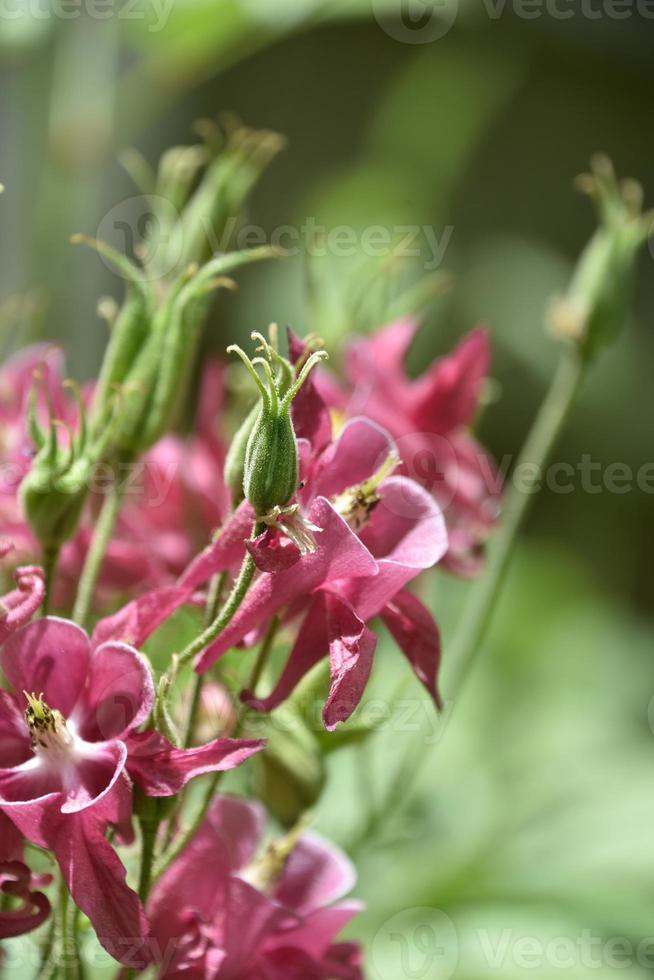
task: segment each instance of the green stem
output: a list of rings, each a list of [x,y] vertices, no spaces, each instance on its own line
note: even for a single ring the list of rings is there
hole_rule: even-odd
[[[61,973],[64,980],[80,980],[81,974],[77,938],[73,928],[74,920],[74,908],[71,904],[68,890],[64,881],[62,880],[59,893],[59,906],[58,910],[59,918],[59,952],[61,964]]]
[[[177,666],[182,667],[213,642],[231,621],[241,604],[253,579],[256,567],[250,553],[246,552],[238,575],[231,591],[224,605],[212,624],[208,627],[180,653]],[[259,522],[255,522],[251,538],[255,538],[264,530],[264,525]]]
[[[505,497],[500,529],[490,547],[487,564],[483,577],[472,587],[464,610],[460,627],[449,655],[450,668],[448,698],[453,699],[459,694],[477,655],[493,614],[519,528],[537,491],[542,474],[578,392],[584,373],[584,364],[576,349],[569,347],[564,350],[550,388],[535,420],[516,465],[521,477],[521,487],[512,484]]]
[[[73,619],[82,626],[86,625],[91,609],[95,587],[99,576],[109,542],[113,533],[120,508],[122,496],[121,489],[118,483],[114,482],[107,496],[104,500],[81,575],[73,611]]]
[[[47,933],[38,971],[36,975],[36,980],[52,980],[58,969],[55,952],[56,923],[53,917]]]
[[[205,818],[209,809],[217,788],[224,773],[220,771],[213,774],[207,786],[198,812],[188,827],[179,836],[173,849],[163,854],[155,870],[155,880],[161,876],[183,851],[194,836]],[[249,690],[254,690],[273,646],[275,636],[280,625],[279,619],[276,615],[270,625],[262,642],[261,647],[248,684]],[[233,734],[235,738],[239,736],[243,727],[244,716],[242,715],[238,725]]]
[[[151,884],[154,859],[154,851],[159,823],[159,821],[151,821],[141,821],[141,860],[138,893],[142,903],[145,905],[149,894]]]
[[[43,565],[45,577],[45,593],[42,610],[44,615],[48,615],[52,605],[52,595],[55,576],[60,553],[60,546],[51,546],[43,550]]]
[[[195,674],[193,690],[182,743],[184,748],[189,748],[192,744],[205,674]],[[217,615],[222,595],[227,578],[227,572],[223,572],[213,577],[208,593],[205,614],[205,629],[213,622]]]

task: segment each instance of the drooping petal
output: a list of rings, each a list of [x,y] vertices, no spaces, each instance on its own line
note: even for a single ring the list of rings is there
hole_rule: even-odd
[[[313,448],[314,452],[319,452],[330,442],[332,429],[329,411],[316,385],[314,377],[310,375],[306,380],[293,400],[292,407],[292,417],[294,429],[297,437],[307,439]],[[289,358],[294,365],[302,358],[306,350],[306,346],[291,329],[287,327]]]
[[[19,830],[7,816],[0,810],[0,861],[4,862],[17,860],[22,857],[23,849],[23,838]]]
[[[176,749],[159,733],[151,731],[143,733],[131,733],[128,737],[129,755],[127,764],[130,775],[148,796],[175,796],[189,780],[205,773],[229,770],[241,764],[252,755],[263,748],[265,743],[261,740],[248,740],[218,739],[203,746],[187,749]]]
[[[416,596],[406,591],[401,591],[393,599],[381,612],[381,618],[412,667],[417,677],[425,687],[439,708],[443,706],[437,686],[437,680],[441,657],[440,633],[432,614]]]
[[[325,582],[346,577],[369,576],[376,574],[377,565],[370,553],[325,498],[316,498],[308,515],[310,522],[322,528],[316,552],[305,555],[291,568],[272,575],[263,573],[253,585],[231,623],[207,649],[199,659],[196,669],[201,672],[207,670],[222,654],[244,638],[251,630],[268,621],[280,609],[299,597],[308,597],[310,593]]]
[[[123,643],[107,642],[94,649],[90,659],[87,686],[73,716],[78,724],[81,738],[93,742],[119,738],[127,731],[137,727],[149,716],[154,700],[154,686],[147,661],[134,648]]]
[[[0,652],[0,664],[7,679],[17,693],[24,691],[41,695],[50,708],[57,708],[66,718],[78,700],[86,679],[90,654],[89,640],[85,632],[72,622],[54,617],[46,617],[26,625],[7,639]]]
[[[0,689],[0,767],[10,767],[21,764],[31,757],[32,753],[29,732],[25,720],[24,713],[19,709],[16,699],[6,691]]]
[[[74,902],[91,921],[101,944],[114,958],[128,967],[143,968],[147,963],[150,955],[147,943],[149,926],[137,894],[126,884],[126,871],[115,851],[105,838],[103,825],[93,816],[92,810],[74,814],[53,814],[48,832],[49,844],[54,853]]]
[[[246,546],[256,565],[261,571],[270,573],[277,572],[290,568],[299,561],[301,554],[297,546],[276,529],[268,528],[253,541],[247,540]]]
[[[371,672],[377,638],[359,618],[347,603],[341,602],[337,605],[332,601],[330,605],[329,630],[330,690],[323,712],[323,718],[326,729],[331,732],[341,723],[347,720],[359,704]]]
[[[37,566],[22,566],[15,571],[16,589],[0,599],[0,644],[15,630],[27,623],[42,603],[45,593],[45,578],[43,570]]]
[[[32,889],[32,876],[29,868],[20,861],[0,861],[0,894],[22,903],[20,907],[9,909],[0,907],[0,940],[22,935],[39,927],[50,915],[50,903],[43,893]]]

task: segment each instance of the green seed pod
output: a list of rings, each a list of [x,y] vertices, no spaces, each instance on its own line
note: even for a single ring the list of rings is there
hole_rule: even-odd
[[[314,365],[328,356],[324,351],[314,353],[305,363],[296,379],[287,385],[285,367],[280,372],[280,380],[274,377],[270,362],[284,361],[260,334],[254,333],[252,337],[261,341],[268,359],[256,358],[252,362],[239,347],[232,345],[227,349],[239,355],[255,380],[261,395],[261,403],[247,442],[244,463],[243,488],[245,496],[259,517],[264,518],[276,509],[285,507],[296,492],[298,480],[298,463],[297,444],[291,417],[291,403]],[[263,382],[255,368],[255,364],[263,364],[267,385]]]
[[[598,156],[592,160],[593,173],[580,176],[578,186],[595,200],[600,218],[600,225],[580,256],[566,294],[554,300],[548,314],[548,324],[555,334],[577,344],[587,358],[594,356],[601,347],[614,341],[625,323],[631,300],[637,253],[647,236],[653,215],[642,214],[642,189],[634,180],[625,180],[618,184],[611,163],[606,157]]]
[[[258,417],[261,406],[256,402],[235,434],[231,442],[225,459],[224,470],[224,476],[225,484],[231,491],[235,502],[240,502],[243,498],[243,489],[246,453],[248,441]]]

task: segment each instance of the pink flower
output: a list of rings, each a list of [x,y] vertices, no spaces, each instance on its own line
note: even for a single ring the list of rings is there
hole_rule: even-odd
[[[369,338],[356,340],[350,347],[346,359],[346,372],[353,387],[350,396],[334,396],[334,387],[329,393],[350,416],[366,415],[384,426],[397,441],[405,472],[428,489],[443,507],[449,532],[449,546],[445,562],[452,570],[465,575],[475,574],[480,568],[484,543],[497,517],[501,482],[490,456],[471,436],[470,431],[490,362],[489,342],[486,330],[478,328],[469,333],[451,354],[437,361],[419,378],[413,380],[406,374],[405,359],[418,325],[410,319],[391,324]]]
[[[18,908],[6,909],[3,903],[0,907],[0,939],[16,937],[39,927],[50,915],[50,904],[47,898],[42,892],[35,890],[33,886],[41,886],[49,884],[51,876],[43,875],[35,877],[23,862],[23,839],[9,819],[0,812],[0,895],[21,903]]]
[[[362,980],[359,948],[353,943],[335,943],[336,936],[362,908],[356,901],[340,901],[355,884],[354,868],[341,852],[312,833],[286,844],[282,842],[257,856],[266,818],[260,805],[223,796],[216,799],[211,810],[187,849],[154,887],[148,906],[153,936],[158,944],[159,977],[163,980],[286,980]]]
[[[176,749],[156,732],[136,733],[151,711],[155,692],[145,659],[131,646],[111,640],[93,647],[85,632],[73,623],[50,616],[31,623],[7,638],[0,652],[1,669],[14,693],[0,689],[0,808],[28,840],[53,851],[75,902],[92,921],[102,943],[118,960],[131,960],[130,945],[138,944],[147,933],[147,924],[136,894],[125,884],[125,869],[104,834],[108,824],[115,825],[122,840],[130,840],[132,779],[150,796],[174,795],[194,775],[236,766],[261,747],[261,743],[223,739],[186,751]]]
[[[279,532],[267,533],[253,545],[253,555],[262,571],[230,624],[198,659],[197,670],[203,672],[235,644],[254,639],[277,612],[300,623],[297,638],[276,689],[266,698],[255,701],[248,691],[243,695],[255,708],[270,711],[289,695],[303,675],[325,655],[330,654],[331,687],[323,717],[328,730],[349,717],[359,702],[371,671],[376,639],[366,623],[380,614],[430,694],[438,702],[436,680],[440,658],[439,633],[430,613],[417,598],[404,591],[408,583],[425,569],[434,565],[446,551],[447,537],[442,517],[433,499],[418,484],[404,476],[382,476],[395,451],[393,442],[382,429],[365,419],[355,419],[346,425],[338,439],[316,454],[304,453],[304,485],[298,494],[298,506],[305,521],[318,528],[315,551],[303,554],[290,542],[282,542]],[[215,541],[191,565],[178,584],[190,592],[217,570],[230,567],[242,555],[243,541],[252,523],[252,511],[243,503]]]

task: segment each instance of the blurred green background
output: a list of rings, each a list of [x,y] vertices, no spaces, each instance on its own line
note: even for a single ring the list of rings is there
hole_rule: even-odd
[[[442,266],[456,274],[455,287],[430,307],[411,364],[417,370],[480,319],[490,324],[494,347],[495,401],[484,412],[480,433],[498,459],[518,450],[551,375],[557,352],[542,326],[548,300],[566,284],[574,259],[595,226],[589,203],[572,190],[572,179],[600,148],[612,156],[619,173],[641,179],[649,205],[654,201],[654,133],[651,124],[654,24],[633,10],[629,17],[588,16],[589,5],[560,4],[572,17],[553,17],[551,4],[527,19],[516,4],[444,3],[428,28],[402,27],[392,0],[142,0],[106,7],[88,0],[52,15],[45,0],[4,1],[0,22],[0,178],[6,189],[0,203],[0,317],[9,346],[41,336],[62,341],[77,377],[91,376],[100,359],[105,329],[94,311],[100,294],[121,295],[120,283],[96,257],[68,246],[71,232],[106,232],[113,207],[137,194],[116,160],[119,149],[134,145],[153,163],[168,145],[189,140],[192,120],[229,108],[251,125],[277,129],[290,141],[256,188],[247,219],[268,230],[313,218],[324,226],[425,225],[448,235]],[[607,953],[612,937],[637,944],[654,933],[653,763],[650,698],[654,692],[652,605],[654,521],[651,492],[588,493],[579,486],[569,496],[544,491],[536,503],[476,676],[439,740],[424,738],[433,723],[415,686],[406,687],[425,728],[421,733],[380,732],[366,746],[375,766],[362,765],[362,748],[336,754],[328,789],[318,811],[319,827],[351,849],[360,869],[359,893],[369,908],[352,933],[365,935],[371,980],[552,976],[645,978],[654,972],[654,942],[639,954]],[[641,258],[634,315],[619,343],[600,358],[558,451],[558,460],[626,463],[635,473],[652,459],[654,258],[648,249]],[[360,257],[316,260],[319,289],[308,296],[302,256],[244,273],[239,294],[222,301],[206,343],[213,350],[273,320],[323,332],[333,346],[384,317],[384,294],[365,289],[370,263]],[[466,586],[438,575],[427,597],[442,623],[446,653]],[[375,695],[386,699],[405,674],[391,647],[379,659]],[[586,932],[601,941],[572,965],[550,942],[564,936],[581,949]],[[515,944],[532,937],[548,952],[526,966]],[[401,272],[410,281],[421,273],[422,255]],[[365,310],[350,302],[357,287],[368,295]]]

